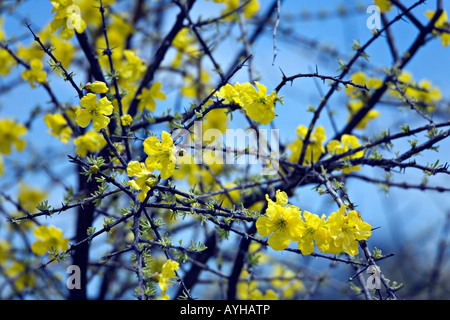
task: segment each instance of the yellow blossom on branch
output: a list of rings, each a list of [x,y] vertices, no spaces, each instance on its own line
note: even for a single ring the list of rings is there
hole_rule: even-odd
[[[349,115],[347,121],[348,123],[364,105],[364,101],[362,100],[353,100],[348,102],[347,107],[348,112],[349,110]],[[356,126],[357,129],[365,129],[368,123],[372,120],[380,116],[380,112],[379,112],[375,110],[370,110]]]
[[[448,47],[450,44],[450,23],[448,20],[447,12],[444,10],[441,14],[440,16],[435,23],[435,28],[446,30],[446,31],[439,32],[435,32],[435,33],[440,34],[440,38],[441,42],[444,47]],[[435,11],[428,10],[425,14],[427,18],[431,20],[435,14]]]
[[[99,81],[93,81],[95,82],[86,84],[84,88],[95,93],[99,93],[100,94],[105,93],[109,91],[109,89],[106,84],[106,83]]]
[[[171,137],[170,133],[163,131],[161,141],[156,137],[150,137],[146,139],[143,143],[144,151],[148,156],[145,161],[147,168],[152,171],[156,169],[156,170],[160,170],[162,179],[166,179],[172,176],[174,172],[175,168],[176,158],[176,148]]]
[[[132,161],[128,163],[127,169],[127,173],[129,177],[136,177],[136,179],[128,181],[128,185],[129,185],[135,189],[142,191],[138,196],[139,199],[142,203],[146,197],[148,192],[152,187],[156,185],[158,181],[155,175],[146,167],[145,163],[141,163],[137,161]]]
[[[141,93],[137,97],[139,101],[138,108],[141,112],[145,109],[149,110],[150,111],[155,111],[156,107],[156,104],[155,99],[164,100],[166,100],[166,97],[163,91],[161,91],[162,86],[162,82],[155,82],[151,85],[150,89],[144,88],[142,89]]]
[[[255,16],[259,11],[259,1],[257,0],[250,0],[242,9],[244,17],[248,19],[249,19]],[[219,3],[223,3],[224,6],[225,4],[225,8],[222,12],[222,16],[233,11],[237,10],[241,5],[245,3],[245,1],[235,0],[213,0],[213,2]],[[235,14],[239,14],[239,11],[237,11],[232,15],[228,16],[224,19],[229,20],[237,19]]]
[[[274,111],[275,105],[276,100],[282,101],[278,99],[274,90],[270,95],[266,95],[267,91],[266,87],[258,82],[254,82],[258,88],[259,89],[258,93],[254,87],[255,86],[248,85],[244,85],[240,90],[240,100],[248,116],[253,120],[261,123],[265,125],[269,124],[276,116]]]
[[[249,296],[251,300],[278,300],[278,297],[276,293],[271,289],[266,290],[265,294],[263,295],[261,291],[258,289],[256,289],[252,291]]]
[[[17,64],[16,60],[11,56],[9,52],[8,52],[2,48],[0,48],[0,75],[8,75],[11,71],[13,67]]]
[[[36,211],[36,207],[41,201],[45,200],[46,196],[47,196],[46,192],[38,188],[31,187],[23,182],[20,183],[18,199],[21,206],[30,213],[34,213]]]
[[[122,126],[130,126],[132,124],[133,120],[132,116],[128,114],[126,114],[121,117],[121,122]]]
[[[0,119],[0,153],[7,154],[11,154],[11,145],[13,144],[18,152],[23,151],[26,145],[26,141],[21,137],[28,132],[27,128],[23,125],[11,119]]]
[[[60,37],[66,40],[71,39],[75,33],[75,31],[78,33],[82,33],[86,28],[86,22],[82,19],[81,14],[81,10],[77,3],[72,0],[49,0],[53,6],[51,13],[54,13],[53,20],[50,25],[51,27],[51,31],[55,32],[61,29],[59,33]]]
[[[168,289],[168,287],[172,285],[171,281],[175,277],[175,273],[179,268],[179,263],[170,259],[166,261],[162,267],[162,270],[158,277],[158,284],[161,290],[162,299],[168,301],[169,297],[166,293]]]
[[[343,251],[352,256],[356,255],[358,252],[358,241],[367,240],[371,235],[372,229],[371,225],[363,221],[359,213],[354,210],[349,211],[346,215],[345,210],[345,206],[341,206],[339,210],[331,214],[327,220],[330,234],[333,244],[328,250],[328,253],[337,254]]]
[[[22,72],[22,78],[25,80],[29,81],[31,88],[36,88],[36,86],[35,82],[40,83],[44,83],[46,80],[47,73],[43,70],[43,62],[38,59],[32,59],[30,65],[30,69],[27,69]]]
[[[59,114],[47,114],[43,119],[50,130],[49,133],[54,136],[60,140],[64,143],[67,143],[71,137],[73,133],[72,129],[71,129],[63,115]]]
[[[19,261],[15,260],[10,268],[6,269],[6,274],[10,279],[14,279],[14,286],[17,291],[22,291],[26,288],[32,288],[36,282],[35,278],[31,272],[27,270],[27,266],[23,263]]]
[[[237,104],[243,107],[248,117],[257,122],[267,125],[274,119],[276,115],[274,110],[276,101],[282,103],[282,97],[277,97],[275,90],[268,95],[267,94],[267,87],[258,82],[254,82],[258,88],[258,92],[255,87],[249,83],[242,83],[244,84],[237,83],[233,86],[227,83],[214,95],[220,99],[224,99],[223,104]]]
[[[322,126],[317,126],[314,132],[310,135],[309,142],[308,146],[306,148],[304,160],[302,165],[307,165],[313,162],[317,162],[320,157],[325,151],[323,144],[326,138],[325,131]],[[289,161],[296,163],[299,161],[301,153],[303,149],[303,142],[306,136],[308,130],[304,125],[299,125],[296,131],[297,135],[297,139],[286,147],[291,150],[291,154],[289,158]]]
[[[85,157],[88,151],[94,153],[100,151],[107,143],[102,134],[94,131],[90,129],[89,131],[73,140],[74,145],[77,146],[76,151],[77,155],[81,157]]]
[[[341,141],[336,140],[332,140],[328,143],[327,148],[328,152],[332,155],[338,155],[349,151],[349,150],[357,148],[361,146],[359,143],[358,138],[352,135],[345,134],[341,136]],[[364,151],[359,151],[351,155],[343,157],[341,160],[354,159],[363,157]],[[346,167],[342,169],[343,173],[350,173],[351,171],[355,171],[360,170],[360,165],[354,165],[356,166]]]
[[[133,50],[123,50],[123,54],[126,60],[122,65],[121,69],[119,69],[119,79],[125,81],[130,82],[134,82],[138,80],[145,71],[146,67],[145,63],[141,59]]]
[[[330,240],[328,231],[325,225],[325,214],[320,217],[307,211],[303,211],[303,216],[305,221],[304,228],[302,235],[298,242],[298,247],[304,255],[310,255],[314,250],[314,241],[317,246],[319,250],[323,252],[327,252]]]
[[[45,255],[49,251],[59,252],[67,250],[69,241],[68,239],[63,237],[63,231],[60,229],[53,226],[47,226],[43,225],[34,229],[33,232],[34,236],[39,239],[30,246],[33,252],[38,255]],[[54,257],[50,254],[51,258]]]
[[[288,198],[286,193],[279,190],[276,191],[276,202],[273,202],[266,194],[266,199],[268,202],[268,207],[265,215],[261,216],[256,222],[256,227],[259,234],[264,237],[269,236],[268,243],[271,248],[277,251],[287,248],[291,241],[298,241],[304,227],[304,224],[301,218],[301,212],[297,207],[288,205]]]
[[[84,128],[88,126],[92,119],[94,131],[99,131],[102,129],[107,127],[110,121],[110,117],[106,117],[112,114],[114,109],[112,103],[105,97],[101,98],[97,103],[97,97],[94,93],[89,93],[81,99],[80,103],[83,108],[78,109],[76,112],[76,121],[80,127]]]
[[[390,0],[374,0],[374,4],[378,6],[379,7],[381,12],[389,12],[392,8],[392,4]]]

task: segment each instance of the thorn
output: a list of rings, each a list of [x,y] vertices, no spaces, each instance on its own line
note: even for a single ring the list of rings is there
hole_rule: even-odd
[[[281,68],[282,67],[279,67],[280,71],[282,74],[282,79],[285,80],[287,78],[285,74]]]

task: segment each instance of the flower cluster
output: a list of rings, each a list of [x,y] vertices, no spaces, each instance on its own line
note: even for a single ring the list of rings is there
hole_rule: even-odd
[[[433,85],[430,81],[426,79],[422,79],[419,81],[414,80],[413,76],[410,72],[406,71],[402,71],[398,77],[398,84],[400,88],[404,94],[410,101],[414,101],[416,106],[422,110],[427,112],[431,112],[435,110],[438,102],[442,100],[442,94],[439,88]],[[404,100],[402,95],[395,86],[391,85],[389,89],[389,94],[397,99]]]
[[[34,229],[33,232],[34,236],[39,239],[32,244],[31,248],[34,253],[38,255],[45,255],[49,251],[56,253],[60,253],[60,250],[64,251],[68,249],[69,240],[63,237],[63,231],[60,229],[53,226],[47,226],[43,225]],[[53,254],[51,252],[50,256],[53,258]]]
[[[5,154],[10,154],[12,150],[11,145],[14,145],[18,152],[23,151],[26,145],[26,141],[21,137],[26,134],[28,130],[25,126],[11,119],[0,119],[0,153]]]
[[[305,152],[305,156],[303,161],[303,165],[307,165],[313,162],[317,162],[320,157],[325,151],[323,144],[326,138],[325,131],[322,126],[318,126],[315,130],[311,135],[309,139],[309,143],[307,147]],[[296,129],[297,136],[296,140],[286,147],[291,150],[291,155],[289,161],[296,163],[298,163],[303,147],[303,142],[306,136],[308,130],[305,126],[301,125]]]
[[[440,16],[435,23],[435,27],[442,30],[443,31],[434,32],[434,34],[438,34],[440,37],[441,42],[444,47],[446,47],[450,45],[450,32],[449,34],[450,27],[450,23],[448,20],[447,12],[444,10],[441,14]],[[427,18],[431,20],[435,14],[435,11],[428,10],[425,14]]]
[[[61,142],[67,144],[73,133],[73,132],[66,120],[62,114],[57,113],[55,114],[48,114],[44,116],[44,121],[49,129],[50,129],[49,133],[59,139]]]
[[[156,176],[146,167],[145,163],[141,163],[137,161],[130,161],[127,167],[127,173],[129,177],[136,177],[136,179],[128,181],[128,185],[132,187],[137,190],[141,190],[143,192],[139,194],[139,201],[143,202],[147,195],[147,194],[151,187],[155,186],[157,182]]]
[[[327,151],[332,155],[338,155],[347,152],[352,149],[360,147],[359,143],[358,138],[352,135],[343,134],[340,141],[336,140],[332,140],[328,143],[327,147]],[[359,151],[347,156],[343,157],[342,156],[342,160],[346,160],[359,158],[363,157],[364,151]],[[361,170],[359,165],[351,166],[342,168],[343,173],[349,173],[353,171]]]
[[[271,94],[267,95],[267,88],[258,82],[254,82],[258,88],[258,92],[255,87],[249,83],[242,83],[244,84],[236,83],[235,85],[227,84],[220,89],[215,95],[218,98],[224,99],[223,104],[237,104],[244,108],[248,117],[257,122],[267,125],[274,119],[276,115],[274,111],[276,101],[282,103],[282,98],[277,96],[276,92],[274,90]]]
[[[25,80],[29,81],[31,88],[36,88],[36,86],[35,82],[40,83],[44,83],[46,80],[47,75],[46,71],[43,71],[43,62],[38,59],[33,59],[30,64],[30,68],[23,71],[22,74],[22,78]]]
[[[164,100],[166,100],[165,92],[161,91],[162,86],[162,82],[154,82],[149,89],[145,88],[142,89],[141,94],[138,95],[139,102],[138,107],[139,111],[143,112],[144,108],[150,111],[155,111],[156,107],[156,104],[155,99]]]
[[[77,5],[79,5],[72,0],[49,0],[53,6],[52,13],[55,13],[53,17],[53,21],[51,23],[51,31],[55,32],[60,29],[60,37],[67,40],[72,38],[76,31],[78,33],[82,33],[86,28],[86,22],[82,19],[81,15],[81,11]]]
[[[330,155],[338,155],[359,147],[361,146],[357,137],[352,135],[345,134],[342,136],[340,141],[336,140],[331,140],[325,147],[323,143],[326,139],[325,129],[321,126],[317,126],[310,136],[308,145],[307,145],[302,165],[309,165],[318,161],[321,156],[327,151]],[[299,163],[300,155],[303,149],[304,140],[308,130],[305,126],[301,125],[297,128],[297,138],[290,144],[286,146],[291,152],[289,159],[290,162]],[[359,151],[344,157],[340,160],[348,160],[363,157],[364,153],[363,151]],[[355,165],[355,166],[348,166],[341,169],[345,173],[360,170],[360,166]]]
[[[324,213],[321,217],[307,211],[301,212],[299,208],[292,205],[288,205],[288,198],[286,193],[277,189],[276,196],[276,202],[274,202],[266,195],[268,206],[266,213],[257,220],[256,225],[258,233],[264,237],[269,235],[268,244],[275,251],[283,250],[289,246],[290,242],[298,242],[298,247],[304,255],[308,255],[314,252],[315,246],[324,253],[338,254],[344,252],[352,256],[358,254],[358,241],[367,240],[371,235],[372,226],[363,221],[360,215],[356,211],[352,210],[346,213],[345,206],[341,206],[337,212],[333,212],[327,219]]]
[[[176,148],[169,132],[163,131],[161,142],[156,136],[149,137],[143,142],[144,152],[148,155],[144,164],[137,161],[131,161],[127,167],[127,172],[129,177],[136,177],[136,180],[131,180],[127,183],[135,189],[144,192],[139,195],[140,202],[144,200],[148,192],[157,182],[156,176],[152,172],[159,169],[161,178],[164,179],[170,178],[174,174],[176,161]]]
[[[245,18],[249,19],[256,15],[258,13],[259,9],[259,1],[257,0],[249,0],[243,8],[243,14]],[[244,2],[240,2],[239,0],[213,0],[213,2],[220,3],[227,7],[222,11],[222,15],[225,15],[237,10]],[[236,19],[236,15],[232,15],[225,17],[225,20],[229,20]]]
[[[363,90],[357,87],[348,86],[346,89],[346,94],[350,97],[350,101],[347,104],[347,110],[349,114],[347,120],[348,123],[355,115],[365,104],[367,100],[370,96],[366,90]],[[350,79],[353,84],[364,86],[364,85],[370,90],[368,91],[379,89],[384,82],[380,79],[372,77],[368,77],[364,72],[358,71],[351,75]],[[380,116],[379,112],[375,110],[371,110],[367,112],[367,113],[356,126],[357,129],[365,129],[368,123],[372,120]]]

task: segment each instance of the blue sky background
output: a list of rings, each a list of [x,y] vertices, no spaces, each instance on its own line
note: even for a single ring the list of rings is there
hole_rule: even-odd
[[[351,179],[347,185],[350,199],[357,204],[363,218],[374,226],[382,226],[373,235],[369,242],[370,246],[389,250],[389,243],[414,243],[419,239],[432,248],[435,242],[429,240],[435,238],[446,214],[450,212],[450,203],[448,195],[430,191],[391,189],[388,197],[376,186]],[[281,80],[280,67],[287,76],[299,73],[309,73],[317,67],[320,74],[335,76],[339,65],[336,59],[312,50],[295,40],[286,40],[281,36],[277,37],[278,56],[272,66],[273,54],[272,29],[268,28],[264,36],[253,47],[254,65],[262,83],[272,90]],[[352,54],[351,46],[356,39],[363,45],[372,36],[365,23],[370,14],[361,12],[348,14],[345,18],[337,17],[322,19],[298,19],[289,25],[306,38],[318,40],[322,45],[328,45],[341,53],[341,59],[346,62]],[[281,142],[285,143],[294,140],[296,127],[301,124],[308,126],[313,114],[306,111],[308,105],[319,106],[320,94],[313,79],[297,79],[292,86],[286,85],[280,93],[284,98],[284,106],[277,105],[274,127],[280,128]],[[449,77],[450,72],[449,53],[450,48],[444,48],[439,40],[435,39],[422,48],[405,69],[413,74],[415,80],[427,79],[440,88],[445,100],[449,101],[450,86]],[[32,108],[37,104],[44,106],[49,97],[43,88],[31,90],[26,82],[0,97],[0,117],[12,117],[20,121],[26,121]],[[383,129],[392,128],[391,133],[399,132],[399,125],[409,123],[411,128],[425,124],[424,120],[407,110],[401,111],[390,106],[378,105],[381,117],[371,122],[365,134],[379,133]],[[301,12],[309,11],[313,17],[325,10],[334,16],[338,6],[343,4],[351,10],[356,2],[344,1],[301,1],[285,0],[281,10],[282,17],[290,15],[297,18]],[[67,153],[74,154],[74,150],[70,145],[66,146],[46,133],[47,129],[43,121],[38,120],[33,123],[32,132],[26,137],[31,148],[53,148],[64,157]],[[46,0],[25,1],[20,11],[20,15],[27,18],[34,30],[40,30],[51,18],[51,3]],[[292,202],[309,211],[329,214],[337,208],[324,196],[319,196],[308,187],[299,189]],[[417,30],[408,20],[395,23],[393,32],[400,53],[405,52],[417,35]],[[381,70],[390,66],[392,61],[386,41],[382,39],[375,42],[367,51],[370,56],[370,64]],[[33,40],[25,25],[14,17],[4,16],[4,27],[8,37],[15,35],[29,43]],[[343,128],[347,116],[344,93],[339,93],[330,100],[329,106],[336,112],[338,128]],[[51,77],[51,85],[61,101],[77,101],[72,88],[60,78]],[[424,164],[440,159],[444,163],[449,160],[449,141],[444,141],[440,146],[440,154],[428,150],[416,160]],[[193,16],[211,17],[216,16],[222,7],[218,4],[199,0],[194,7]],[[240,50],[240,44],[234,43],[214,53],[217,60],[224,63],[224,70],[228,69],[228,63],[236,50]],[[405,174],[394,175],[393,181],[417,184],[421,182],[422,173],[407,169]],[[435,1],[429,1],[413,11],[424,24],[428,21],[423,12],[428,9],[434,9]],[[65,214],[51,221],[64,227],[74,223],[74,215]],[[158,105],[156,114],[160,114],[176,100],[176,93],[168,93],[168,100]],[[376,178],[383,178],[384,171],[365,167],[360,173]],[[439,175],[430,178],[430,184],[449,186],[448,176]],[[317,123],[325,127],[328,140],[333,135],[329,120],[325,115]],[[2,186],[8,186],[10,193],[14,193],[13,177],[6,175],[0,179]],[[55,189],[51,194],[50,204],[58,205],[61,198],[61,189]],[[8,79],[0,78],[0,86],[20,76],[22,68],[18,67]],[[247,69],[243,68],[231,81],[248,81]],[[27,177],[30,184],[38,186],[42,185],[44,175]],[[61,173],[68,169],[68,163],[53,163]],[[238,127],[247,125],[243,118],[237,116],[233,124]],[[16,153],[4,160],[7,165],[12,165],[12,159],[17,159],[20,155]],[[260,0],[263,13],[272,1]],[[428,255],[433,255],[435,251],[423,251],[421,257],[426,261]],[[363,8],[371,5],[373,1],[358,1]],[[321,90],[326,94],[328,86],[318,81]],[[396,147],[408,147],[407,141],[396,143]],[[394,9],[388,14],[388,18],[394,18],[398,11]],[[83,74],[76,76],[76,82],[84,81]],[[282,18],[279,28],[287,26]],[[444,2],[445,9],[450,10],[449,3]],[[189,106],[189,101],[184,101],[184,106]],[[418,135],[419,142],[424,135]]]

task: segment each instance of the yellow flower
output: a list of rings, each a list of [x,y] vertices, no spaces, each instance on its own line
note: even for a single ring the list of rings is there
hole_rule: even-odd
[[[440,89],[432,84],[429,80],[423,79],[417,83],[413,78],[412,74],[404,70],[398,77],[398,82],[404,93],[409,99],[415,102],[417,107],[425,111],[430,112],[434,111],[436,107],[436,103],[442,100],[442,95]],[[389,93],[393,96],[401,100],[403,100],[402,94],[398,91],[396,87],[392,86],[391,85]]]
[[[90,130],[81,136],[78,136],[73,142],[76,147],[77,145],[76,153],[81,157],[85,157],[88,151],[94,153],[100,151],[107,143],[102,134],[91,130]]]
[[[322,126],[318,126],[315,130],[310,136],[308,145],[305,151],[305,155],[303,165],[311,164],[309,163],[313,162],[317,162],[319,158],[325,151],[325,149],[323,145],[323,141],[325,141],[326,137],[324,128]],[[305,126],[301,125],[296,129],[297,138],[294,142],[286,147],[291,150],[291,154],[288,160],[295,163],[298,163],[303,147],[303,141],[305,138],[308,130]]]
[[[134,31],[132,25],[126,21],[130,20],[127,18],[128,12],[117,12],[114,14],[108,15],[108,39],[110,47],[114,48],[113,53],[113,57],[121,49],[126,47],[126,41],[129,35]],[[83,13],[83,18],[86,20],[98,19],[97,25],[101,26],[101,16],[97,7],[92,5],[91,0],[84,0],[84,4],[81,8]],[[101,36],[96,38],[96,48],[106,48],[105,36]],[[99,59],[107,62],[108,58],[106,55],[102,57],[107,59]],[[119,70],[118,65],[114,60],[114,65],[117,70]],[[113,2],[110,0],[102,2],[106,7],[106,2]],[[93,17],[86,16],[88,15]]]
[[[162,138],[161,143],[157,137],[150,137],[146,139],[143,143],[144,151],[148,156],[146,159],[145,163],[148,169],[152,171],[156,169],[161,171],[161,178],[166,179],[172,176],[174,172],[175,168],[176,156],[176,148],[173,143],[170,133],[163,131],[162,134]]]
[[[136,177],[136,179],[128,181],[128,185],[132,187],[137,190],[143,191],[137,196],[142,203],[146,197],[149,190],[156,185],[158,181],[155,176],[151,171],[147,169],[146,165],[137,161],[132,161],[128,163],[127,169],[127,173],[129,177]]]
[[[276,280],[271,281],[271,285],[276,289],[280,291],[281,289],[281,297],[285,299],[291,299],[295,297],[295,293],[305,291],[305,286],[302,280],[297,277],[296,273],[289,269],[285,265],[279,264],[274,265],[274,270],[272,276]],[[284,280],[276,279],[277,277],[292,278]]]
[[[29,62],[30,61],[34,59],[38,59],[42,60],[44,58],[45,54],[45,53],[40,46],[40,45],[35,42],[33,42],[28,46],[19,45],[16,54],[21,58]]]
[[[52,53],[61,63],[63,67],[67,69],[71,63],[76,50],[70,40],[65,40],[60,37],[53,32],[51,28],[51,24],[48,24],[40,31],[38,35],[41,41],[47,48],[52,47],[53,49]],[[34,58],[38,58],[42,59],[45,54],[39,45],[34,41],[29,48],[21,48],[20,53],[26,60],[30,60]]]
[[[364,102],[361,100],[351,100],[347,105],[349,113],[349,118],[348,116],[347,122],[349,122],[358,111],[364,106]],[[370,110],[356,126],[357,129],[363,129],[367,126],[368,122],[380,116],[379,112],[375,110]]]
[[[156,107],[156,104],[155,99],[164,100],[166,100],[166,97],[163,91],[161,91],[162,86],[161,82],[156,82],[151,85],[150,89],[144,88],[142,89],[141,93],[137,97],[139,101],[138,108],[141,112],[145,109],[152,111],[154,111]]]
[[[175,272],[180,269],[179,268],[179,263],[175,261],[168,259],[164,264],[162,267],[162,270],[158,278],[158,284],[161,290],[162,299],[167,300],[169,299],[169,296],[165,294],[167,291],[169,286],[171,286],[171,282],[174,277],[176,276]]]
[[[26,145],[26,141],[21,137],[27,133],[27,129],[24,125],[20,124],[13,120],[9,119],[0,119],[0,153],[7,154],[11,154],[11,144],[14,144],[15,148],[19,151],[23,151]]]
[[[25,80],[29,81],[32,88],[36,88],[36,86],[34,82],[43,83],[46,81],[46,77],[47,73],[43,70],[43,63],[38,59],[32,59],[30,65],[30,69],[27,69],[22,72],[22,78]]]
[[[34,236],[39,239],[32,244],[31,247],[32,252],[38,255],[44,255],[50,250],[59,253],[60,251],[64,251],[68,249],[69,240],[63,237],[63,231],[60,229],[53,226],[48,226],[43,225],[34,229],[33,232]],[[54,257],[50,254],[51,258]]]
[[[245,18],[249,19],[253,17],[258,13],[259,9],[259,1],[257,0],[251,0],[243,9],[243,13]],[[235,10],[239,8],[239,6],[243,4],[245,2],[238,0],[213,0],[213,2],[219,3],[223,3],[226,7],[222,12],[221,14],[225,14]],[[237,19],[236,14],[236,13],[229,16],[228,16],[224,19],[228,20]]]
[[[34,188],[27,185],[23,182],[21,182],[20,185],[18,199],[21,206],[26,210],[31,213],[37,212],[36,211],[36,207],[41,201],[45,200],[46,196],[47,196],[46,192],[37,188]]]
[[[378,6],[379,7],[381,12],[389,12],[392,8],[392,4],[390,0],[374,0],[374,4]]]
[[[311,213],[307,211],[303,211],[303,216],[305,220],[304,230],[300,239],[299,238],[298,247],[304,255],[310,255],[314,250],[314,241],[320,251],[326,252],[329,245],[330,240],[328,231],[325,227],[325,214],[320,218],[319,216]]]
[[[251,279],[249,274],[247,270],[243,269],[240,275],[240,278],[237,284],[237,287],[236,294],[239,300],[246,300],[250,299],[250,293],[255,290],[257,286],[257,282],[252,280]]]
[[[358,252],[358,241],[367,240],[371,235],[372,228],[370,224],[364,222],[358,212],[352,210],[345,214],[345,206],[341,206],[337,212],[333,212],[327,220],[327,224],[329,228],[333,244],[333,247],[328,249],[329,253],[336,254],[343,251],[352,256],[356,255]]]
[[[130,126],[133,121],[133,119],[131,115],[127,114],[126,114],[121,117],[121,122],[122,126]]]
[[[377,89],[381,87],[383,83],[384,82],[380,79],[369,77],[363,72],[359,71],[354,73],[350,76],[350,81],[355,84],[358,85],[365,86],[369,89]],[[357,98],[361,97],[362,93],[363,95],[367,92],[363,89],[360,89],[360,88],[349,85],[346,89],[346,94],[350,96],[352,98]]]
[[[200,96],[205,95],[211,91],[212,87],[210,83],[210,78],[211,78],[210,74],[203,69],[201,69],[200,74],[200,79],[195,75],[189,74],[184,77],[184,83],[181,89],[181,93],[186,97],[191,98],[196,98]]]
[[[231,190],[233,191],[228,191],[228,195],[229,195],[234,204],[238,204],[240,202],[238,202],[240,198],[240,191],[238,190]],[[231,208],[233,204],[231,202],[226,193],[223,193],[220,198],[220,203],[221,201],[223,207],[230,208]],[[236,187],[236,184],[232,183],[226,183],[224,187],[227,189],[231,188]]]
[[[0,239],[0,265],[1,265],[6,262],[6,260],[12,256],[11,247],[8,241],[2,239],[1,241]]]
[[[217,129],[224,134],[227,128],[227,113],[225,109],[220,108],[218,109],[214,109],[210,110],[206,116],[204,118],[205,120],[203,124],[203,131],[205,132],[210,129]]]
[[[240,86],[239,82],[238,84],[237,82],[234,86],[228,83],[222,87],[213,95],[221,99],[224,99],[223,104],[240,104],[240,98],[239,100],[240,94],[238,89]]]
[[[177,169],[173,174],[173,178],[179,180],[186,179],[188,183],[192,186],[196,185],[200,185],[209,187],[213,187],[215,183],[215,179],[211,172],[203,166],[196,164],[193,156],[187,153],[183,153],[185,155],[177,157],[177,165],[180,165]],[[219,156],[212,150],[204,150],[202,160],[202,164],[207,164],[213,173],[217,175],[221,172],[223,168],[223,164],[219,162]]]
[[[184,54],[186,54],[188,58],[194,58],[199,56],[200,52],[195,44],[196,40],[195,36],[191,35],[189,28],[182,28],[175,37],[172,44],[177,51],[176,57],[172,63],[172,67],[178,67],[181,65]]]
[[[344,134],[341,138],[340,142],[336,140],[332,140],[328,143],[327,148],[328,152],[332,155],[338,155],[346,152],[353,149],[360,147],[359,141],[356,136]],[[363,157],[364,151],[359,151],[353,154],[342,158],[341,160],[360,158]],[[360,165],[356,165],[349,168],[347,167],[342,169],[343,173],[350,173],[351,171],[355,171],[360,170]]]
[[[240,100],[241,104],[245,109],[247,115],[253,120],[261,123],[265,125],[269,124],[275,117],[276,115],[274,111],[275,105],[276,100],[282,101],[278,98],[277,100],[276,92],[274,90],[270,95],[266,95],[267,87],[255,81],[256,86],[258,87],[259,91],[257,92],[254,86],[250,85],[243,85],[239,86],[240,94]]]
[[[89,83],[85,85],[85,89],[89,90],[95,93],[99,93],[100,94],[105,93],[109,91],[109,89],[106,84],[106,83],[99,81],[95,81],[91,84],[92,83]]]
[[[444,47],[446,47],[450,45],[450,32],[449,34],[450,28],[450,24],[448,20],[447,12],[444,10],[441,15],[438,19],[435,24],[435,27],[441,29],[445,29],[448,31],[446,32],[440,32],[440,36],[441,42]],[[435,11],[428,10],[425,14],[430,20],[432,19],[435,13]]]
[[[134,51],[130,50],[124,50],[123,54],[127,60],[119,71],[120,78],[126,79],[129,82],[134,82],[139,79],[146,69],[145,63],[138,57]]]
[[[44,116],[44,120],[47,126],[50,130],[50,134],[54,136],[60,140],[64,143],[67,143],[71,137],[73,132],[63,115],[59,114],[48,114]]]
[[[287,206],[288,201],[287,194],[277,189],[276,196],[276,202],[272,202],[266,194],[266,199],[268,202],[268,207],[266,211],[266,215],[260,217],[256,222],[257,232],[264,237],[269,236],[268,243],[271,248],[277,251],[287,248],[291,241],[297,241],[302,233],[304,226],[304,224],[301,218],[301,212],[296,206]]]
[[[105,97],[101,98],[97,103],[97,97],[94,93],[89,93],[81,99],[80,103],[83,108],[78,109],[76,112],[76,121],[80,127],[84,128],[88,126],[92,119],[94,131],[98,131],[108,126],[110,118],[106,116],[113,114],[113,106],[109,100]]]
[[[15,59],[5,50],[2,48],[0,48],[0,74],[3,75],[8,75],[11,71],[12,67],[16,65],[17,64]]]
[[[78,33],[82,33],[86,28],[86,22],[82,18],[81,14],[81,10],[77,4],[72,0],[49,0],[53,6],[51,13],[55,13],[53,20],[50,25],[51,27],[51,31],[55,32],[61,28],[61,30],[59,34],[61,38],[67,40],[73,37],[75,31]]]
[[[255,289],[257,290],[253,290],[250,294],[250,299],[253,300],[278,300],[278,296],[277,295],[274,291],[270,289],[266,290],[266,292],[264,296],[262,293],[259,289]]]
[[[4,166],[3,159],[0,153],[0,176],[3,175],[4,171]]]
[[[3,29],[3,19],[4,18],[0,17],[0,40],[3,40],[5,37],[5,33]]]
[[[32,288],[35,284],[35,279],[31,273],[30,271],[29,273],[25,264],[16,260],[15,260],[10,268],[6,271],[6,275],[11,279],[15,279],[14,285],[16,290],[21,291],[22,291],[26,288]]]

